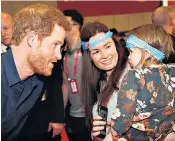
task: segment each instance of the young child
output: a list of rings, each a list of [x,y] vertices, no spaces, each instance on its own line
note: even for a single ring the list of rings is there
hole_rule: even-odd
[[[172,42],[170,35],[160,26],[151,24],[143,25],[132,30],[131,30],[126,43],[126,46],[129,50],[130,54],[128,60],[132,68],[124,77],[121,87],[118,94],[118,101],[117,106],[112,116],[112,121],[111,123],[112,127],[111,132],[114,140],[124,137],[128,140],[132,141],[136,141],[163,140],[166,136],[171,130],[175,122],[175,64],[170,64],[166,65],[161,62],[164,58],[169,56],[173,49]]]

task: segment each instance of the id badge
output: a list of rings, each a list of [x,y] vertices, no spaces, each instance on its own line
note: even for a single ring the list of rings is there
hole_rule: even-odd
[[[77,79],[75,78],[70,80],[70,85],[72,94],[80,93],[79,92]]]

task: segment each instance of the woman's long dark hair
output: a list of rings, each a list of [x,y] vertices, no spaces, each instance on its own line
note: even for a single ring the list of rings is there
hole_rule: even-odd
[[[99,105],[105,105],[106,107],[105,103],[107,103],[111,96],[114,91],[114,90],[118,90],[117,84],[125,67],[126,62],[127,60],[127,56],[125,51],[123,47],[113,38],[113,40],[115,44],[118,55],[118,62],[107,83],[101,92],[100,91],[100,85],[101,81],[105,80],[106,73],[103,71],[97,68],[93,63],[90,58],[89,50],[87,50],[83,51],[83,66],[82,85],[82,93],[84,94],[85,110],[86,124],[87,126],[91,131],[92,127],[92,109],[94,104],[97,100],[97,95],[99,98]],[[95,22],[93,23],[89,23],[84,26],[81,32],[81,40],[85,42],[89,41],[90,38],[98,33],[103,32],[105,33],[109,31],[108,27],[105,25],[99,22]]]

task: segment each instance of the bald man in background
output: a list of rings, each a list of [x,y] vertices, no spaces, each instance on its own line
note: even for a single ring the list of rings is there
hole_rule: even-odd
[[[12,28],[13,22],[12,17],[11,15],[7,13],[1,12],[1,42],[2,52],[6,52],[7,47],[11,44],[12,34]]]
[[[173,41],[174,53],[171,54],[169,58],[165,59],[163,62],[167,64],[168,63],[175,63],[175,8],[166,6],[162,6],[160,7],[159,7],[153,11],[152,16],[152,23],[158,25],[162,26],[171,36]]]

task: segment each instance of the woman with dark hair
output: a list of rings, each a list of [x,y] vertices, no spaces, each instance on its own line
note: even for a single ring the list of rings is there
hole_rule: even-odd
[[[102,106],[108,109],[107,120],[109,123],[112,115],[112,112],[115,108],[117,104],[117,99],[118,91],[120,84],[120,80],[125,70],[127,60],[127,56],[122,46],[121,47],[113,37],[112,39],[112,32],[110,32],[107,26],[103,24],[98,22],[89,23],[84,26],[81,32],[81,36],[83,53],[83,76],[82,81],[85,104],[86,118],[86,123],[90,130],[92,130],[92,121],[96,119],[102,119],[97,115],[99,115],[99,111]],[[106,133],[108,134],[110,128],[106,127]]]

